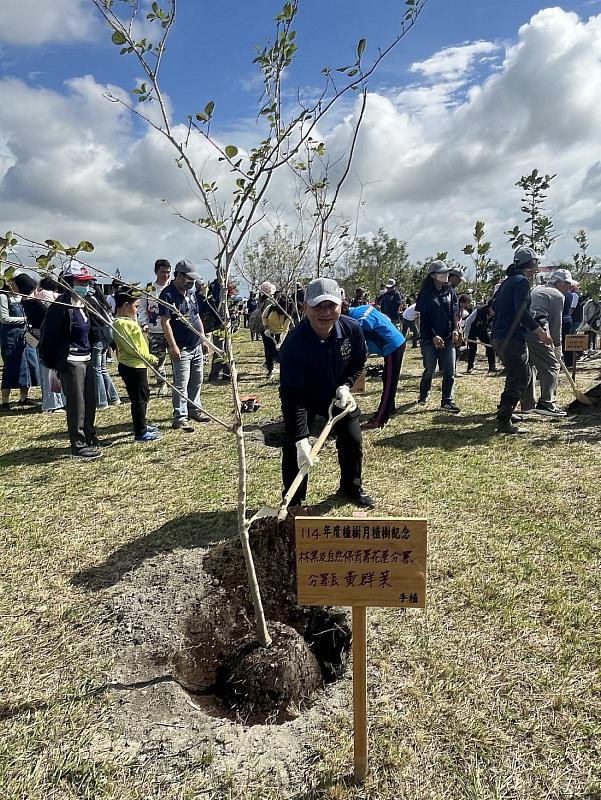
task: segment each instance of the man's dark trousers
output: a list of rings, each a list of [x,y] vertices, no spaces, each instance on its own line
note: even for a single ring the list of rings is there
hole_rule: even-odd
[[[530,381],[531,372],[527,346],[526,342],[512,339],[507,340],[501,339],[493,339],[493,347],[504,365],[506,373],[505,385],[497,412],[497,419],[501,422],[509,422],[512,414]]]
[[[362,486],[362,436],[360,426],[360,409],[356,408],[334,425],[333,432],[336,437],[336,443],[341,476],[340,481],[340,487],[345,493],[352,494],[358,493]],[[299,471],[297,460],[296,442],[287,437],[283,447],[282,461],[283,495],[285,495]],[[306,497],[308,477],[306,475],[299,488],[292,499],[290,505],[299,505],[303,503]],[[327,418],[327,408],[317,411],[307,411],[307,421],[309,428],[318,413]],[[334,416],[341,411],[334,406]]]

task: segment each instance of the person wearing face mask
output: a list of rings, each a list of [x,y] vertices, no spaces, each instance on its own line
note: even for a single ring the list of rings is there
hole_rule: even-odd
[[[66,399],[67,423],[72,457],[84,460],[95,460],[102,455],[95,427],[96,399],[96,387],[92,357],[92,344],[90,338],[91,325],[90,316],[86,301],[94,277],[86,267],[72,262],[62,274],[61,283],[67,289],[49,307],[43,323],[38,349],[40,357],[48,368],[56,370]]]
[[[456,352],[455,347],[459,340],[458,326],[459,312],[457,296],[448,279],[450,268],[438,259],[429,264],[427,275],[423,282],[417,298],[415,310],[420,314],[420,339],[424,371],[420,380],[419,404],[427,404],[434,373],[438,364],[443,373],[442,388],[441,409],[449,413],[459,413],[460,409],[453,403],[453,395]]]

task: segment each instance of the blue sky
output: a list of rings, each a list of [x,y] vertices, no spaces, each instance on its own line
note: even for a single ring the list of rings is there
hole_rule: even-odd
[[[372,235],[380,225],[409,243],[410,255],[417,260],[443,248],[458,258],[476,218],[484,218],[500,260],[508,259],[503,230],[519,221],[519,195],[513,183],[531,168],[560,173],[549,199],[560,236],[552,256],[557,260],[573,252],[572,237],[578,226],[588,229],[592,245],[601,255],[601,212],[597,200],[601,169],[597,158],[601,83],[600,2],[562,2],[561,7],[528,0],[518,2],[429,0],[417,25],[380,67],[373,83],[355,169],[362,183],[371,185],[358,202],[358,183],[350,181],[341,202],[341,212],[358,221],[357,234]],[[127,93],[140,73],[132,59],[121,57],[89,0],[59,0],[42,6],[35,0],[23,0],[5,12],[0,38],[0,203],[5,226],[36,238],[90,239],[95,242],[97,264],[145,275],[155,256],[205,258],[212,256],[212,245],[203,234],[189,230],[161,204],[162,195],[180,209],[188,203],[170,155],[126,112],[116,109],[101,96],[107,84]],[[215,100],[214,134],[224,142],[245,143],[252,141],[257,89],[254,45],[265,43],[280,4],[269,2],[219,4],[181,0],[164,62],[162,81],[175,121]],[[285,85],[292,95],[297,85],[307,90],[319,85],[321,67],[351,63],[357,39],[367,38],[366,60],[397,31],[403,3],[384,0],[371,4],[354,0],[303,1],[296,26],[299,52]],[[348,145],[350,105],[345,104],[321,131],[332,154],[340,155]],[[280,180],[273,205],[279,209],[290,189]]]

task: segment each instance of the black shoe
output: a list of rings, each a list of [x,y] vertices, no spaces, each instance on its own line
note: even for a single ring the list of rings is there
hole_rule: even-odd
[[[100,449],[93,447],[86,446],[76,450],[72,450],[71,455],[72,458],[89,461],[98,459],[98,458],[102,457],[102,453]]]
[[[453,402],[449,400],[441,404],[441,410],[446,411],[444,412],[455,414],[460,413],[460,409]]]
[[[5,411],[11,410],[10,409],[10,403],[8,402],[2,402],[0,405],[0,410]]]
[[[426,404],[428,400],[428,396],[427,395],[425,396],[420,396],[417,401],[419,405],[424,405]]]
[[[339,488],[336,494],[339,497],[348,500],[358,506],[368,508],[375,508],[375,502],[369,495],[365,493],[363,489],[349,491]]]
[[[526,433],[527,431],[524,429],[514,426],[510,420],[504,420],[502,421],[498,421],[496,431],[498,433],[509,435],[513,435]]]
[[[176,430],[182,430],[186,432],[194,432],[194,427],[189,423],[187,419],[175,419],[172,424],[172,428]]]
[[[105,448],[113,446],[114,442],[111,440],[99,440],[96,436],[86,443],[87,447],[96,449]]]
[[[202,415],[199,411],[194,411],[189,413],[189,419],[200,423],[209,422],[209,417]]]

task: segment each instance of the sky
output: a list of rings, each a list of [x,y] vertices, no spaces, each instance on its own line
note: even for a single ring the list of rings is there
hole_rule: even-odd
[[[558,238],[546,256],[547,264],[569,259],[576,252],[575,233],[582,227],[588,232],[591,255],[601,254],[601,0],[585,0],[553,6],[531,0],[500,2],[496,0],[428,0],[416,25],[379,67],[370,83],[368,101],[351,172],[338,201],[338,213],[350,221],[351,234],[371,236],[380,228],[407,242],[411,261],[423,260],[442,250],[467,265],[461,248],[470,241],[476,219],[483,220],[494,258],[509,264],[512,250],[503,231],[523,222],[518,179],[535,169],[556,175],[545,202]],[[34,240],[93,241],[96,249],[86,260],[99,268],[137,281],[150,279],[155,258],[190,259],[206,277],[213,277],[214,238],[174,215],[174,210],[196,218],[204,214],[167,142],[120,104],[110,103],[105,94],[127,99],[142,75],[133,58],[121,57],[91,0],[21,0],[4,8],[0,41],[0,227]],[[256,119],[261,88],[254,56],[269,38],[280,4],[271,1],[215,3],[198,0],[178,0],[177,14],[163,62],[160,81],[172,121],[177,127],[211,100],[216,104],[211,133],[220,145],[235,144],[244,152],[264,137]],[[352,63],[357,40],[366,38],[365,63],[390,42],[399,27],[404,3],[390,0],[302,0],[296,24],[298,52],[284,82],[284,98],[291,108],[296,96],[313,97],[322,81],[321,69]],[[317,130],[333,163],[347,152],[358,109],[356,102],[343,100]],[[253,230],[256,236],[280,221],[295,227],[293,176],[287,169],[272,182],[266,219]],[[203,174],[225,177],[206,144],[195,142],[190,151]],[[146,33],[154,30],[148,23],[140,23]],[[19,251],[27,264],[28,250]],[[140,0],[144,12],[151,2]]]

